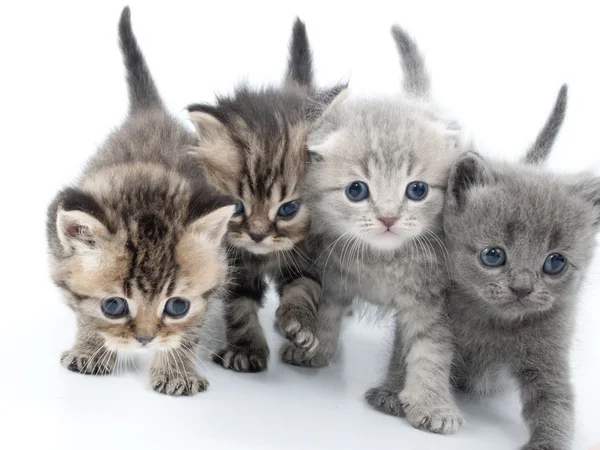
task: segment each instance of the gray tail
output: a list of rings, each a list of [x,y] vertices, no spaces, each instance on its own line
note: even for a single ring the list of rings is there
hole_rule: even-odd
[[[416,44],[410,36],[398,25],[392,26],[392,34],[401,57],[401,62],[404,73],[404,90],[418,97],[428,97],[430,89],[430,81],[426,69],[423,57],[420,53]]]
[[[553,109],[543,128],[538,135],[534,143],[527,152],[523,161],[528,164],[539,164],[545,161],[548,157],[550,153],[564,121],[567,106],[568,94],[568,88],[566,84],[562,84]]]
[[[295,83],[303,87],[313,89],[313,83],[312,55],[306,31],[305,24],[297,17],[293,26],[292,35],[289,47],[289,54],[287,74],[285,82],[289,85]]]
[[[131,26],[131,16],[130,9],[128,6],[123,9],[118,26],[119,32],[120,45],[127,74],[126,73],[129,95],[130,112],[133,112],[155,107],[162,107],[162,102],[143,55],[139,47]]]

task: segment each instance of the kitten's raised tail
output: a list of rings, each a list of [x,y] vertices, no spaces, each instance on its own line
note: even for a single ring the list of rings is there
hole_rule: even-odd
[[[538,135],[534,143],[527,152],[523,160],[526,164],[539,164],[545,161],[549,155],[558,134],[564,121],[566,111],[568,96],[568,89],[567,84],[563,84],[560,89],[553,109],[543,128]]]
[[[306,31],[305,24],[297,17],[293,26],[292,35],[289,47],[289,53],[288,66],[285,84],[290,85],[296,84],[306,88],[313,89],[313,83],[312,55]]]
[[[162,101],[139,46],[132,29],[130,8],[127,6],[122,11],[118,27],[119,33],[120,45],[127,74],[126,73],[129,95],[129,99],[130,113],[150,108],[162,107]]]
[[[410,36],[397,24],[392,27],[392,34],[401,57],[401,61],[404,73],[404,87],[405,91],[418,97],[425,98],[429,96],[430,88],[430,81],[426,69],[424,60],[418,49],[417,45]]]

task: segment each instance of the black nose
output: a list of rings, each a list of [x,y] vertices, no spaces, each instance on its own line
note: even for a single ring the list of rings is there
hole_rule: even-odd
[[[521,286],[517,287],[510,287],[511,290],[519,299],[527,296],[534,290],[530,287],[524,287]]]
[[[265,239],[266,235],[267,234],[262,233],[250,232],[248,234],[252,240],[258,243]]]
[[[151,342],[154,338],[154,336],[135,336],[135,339],[142,344],[145,345]]]

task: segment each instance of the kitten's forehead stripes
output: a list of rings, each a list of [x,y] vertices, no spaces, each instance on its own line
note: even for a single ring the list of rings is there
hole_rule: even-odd
[[[72,289],[70,287],[66,282],[62,281],[54,281],[55,285],[67,292],[74,298],[78,301],[82,301],[88,299],[89,297],[80,294],[76,292]]]

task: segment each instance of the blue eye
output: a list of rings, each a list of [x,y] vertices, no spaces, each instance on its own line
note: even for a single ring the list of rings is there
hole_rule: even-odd
[[[506,261],[506,254],[504,250],[500,248],[487,248],[482,251],[480,257],[482,262],[485,266],[492,267],[499,267],[505,265]]]
[[[166,303],[164,308],[164,312],[168,315],[174,317],[180,317],[184,315],[188,312],[190,305],[189,301],[185,299],[178,297],[174,297],[169,299]]]
[[[567,264],[567,260],[562,254],[556,253],[548,255],[545,261],[543,267],[543,272],[550,275],[556,275],[562,272],[565,268]]]
[[[277,214],[279,218],[290,219],[297,213],[301,206],[301,202],[297,200],[298,201],[294,201],[288,202],[282,205],[279,209]]]
[[[237,215],[243,214],[245,210],[242,202],[237,202],[235,206],[234,214]]]
[[[417,181],[416,182],[412,182],[407,186],[406,191],[406,197],[412,200],[417,201],[423,200],[427,196],[429,189],[428,183]]]
[[[348,198],[352,201],[356,202],[364,200],[369,197],[369,189],[367,184],[361,181],[356,181],[349,184],[346,188],[345,192]]]
[[[122,298],[116,297],[112,297],[114,298],[109,298],[103,301],[101,308],[103,312],[107,317],[114,318],[119,318],[125,316],[128,312],[128,305],[126,300]]]

